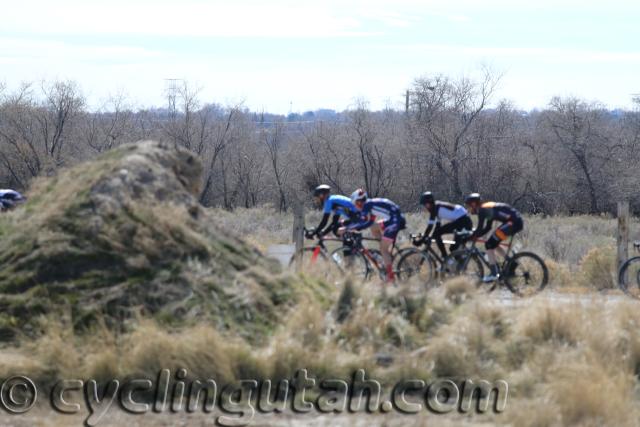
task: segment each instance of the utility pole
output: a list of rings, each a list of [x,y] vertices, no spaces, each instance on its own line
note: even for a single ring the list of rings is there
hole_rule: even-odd
[[[410,91],[408,90],[406,91],[405,104],[405,113],[408,114],[410,102]]]

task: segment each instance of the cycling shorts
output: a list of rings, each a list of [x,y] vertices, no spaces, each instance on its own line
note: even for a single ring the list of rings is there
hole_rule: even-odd
[[[378,223],[383,233],[383,238],[389,240],[395,241],[396,237],[400,230],[404,229],[406,226],[406,221],[404,217],[400,215],[401,216],[394,216],[386,220],[380,220]]]
[[[485,248],[489,250],[497,248],[501,242],[505,240],[510,236],[512,236],[519,232],[523,229],[523,221],[521,217],[517,217],[512,220],[504,223],[497,228],[485,244]]]

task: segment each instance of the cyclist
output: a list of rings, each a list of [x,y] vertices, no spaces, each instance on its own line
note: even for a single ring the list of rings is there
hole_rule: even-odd
[[[313,193],[314,201],[318,207],[322,207],[323,213],[322,219],[316,228],[309,230],[306,234],[307,239],[311,239],[315,236],[321,237],[332,231],[336,236],[341,217],[347,221],[353,218],[356,214],[356,209],[350,198],[342,195],[331,195],[331,188],[327,185],[323,184],[316,187]],[[333,216],[330,226],[326,227],[332,212]]]
[[[14,190],[10,189],[0,189],[0,210],[4,212],[9,210],[15,207],[16,205],[26,201],[26,197],[25,197],[20,193]]]
[[[351,194],[351,200],[359,213],[358,221],[348,225],[346,229],[359,231],[371,227],[372,235],[376,238],[380,239],[380,251],[382,255],[385,267],[387,283],[395,280],[393,269],[391,251],[396,238],[399,231],[405,228],[406,224],[405,218],[398,205],[385,198],[369,198],[366,192],[361,188]]]
[[[504,240],[509,236],[512,236],[519,232],[523,229],[523,220],[519,212],[508,204],[492,202],[486,201],[482,203],[481,196],[477,193],[473,193],[465,197],[465,204],[470,208],[471,214],[478,214],[478,224],[471,237],[473,239],[478,238],[486,234],[491,230],[493,221],[498,221],[502,223],[492,234],[485,244],[491,268],[490,274],[483,277],[483,282],[491,282],[496,280],[499,276],[499,272],[495,253],[496,249],[502,257],[506,256],[504,250],[499,247],[500,242]]]
[[[448,255],[444,244],[442,240],[442,235],[467,230],[471,231],[473,227],[473,223],[466,209],[462,206],[457,204],[453,204],[438,200],[436,201],[432,193],[428,191],[421,194],[419,202],[426,210],[430,215],[427,227],[421,238],[413,240],[413,244],[419,246],[423,244],[430,238],[434,239],[442,255],[443,259]],[[457,236],[455,236],[455,243],[451,247],[451,251],[454,251],[465,241]],[[448,221],[445,225],[442,224],[443,221]],[[433,234],[430,233],[433,229]]]

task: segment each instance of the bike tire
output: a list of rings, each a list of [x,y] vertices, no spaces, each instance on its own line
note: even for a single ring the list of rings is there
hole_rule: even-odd
[[[369,277],[372,271],[370,264],[364,256],[363,254],[357,251],[353,253],[353,249],[348,247],[343,246],[336,249],[331,253],[330,257],[342,272],[346,274],[350,274],[354,277],[363,280],[367,280]]]
[[[623,292],[629,296],[636,299],[640,299],[640,255],[639,257],[635,257],[628,260],[621,266],[618,276],[618,285]]]
[[[336,263],[331,263],[325,251],[319,251],[315,260],[313,258],[316,248],[314,247],[306,247],[301,250],[302,261],[300,267],[301,271],[319,276],[320,277],[327,278],[330,274],[340,272],[340,268]],[[297,254],[294,254],[291,258],[289,264],[289,268],[295,268],[297,259]]]
[[[501,274],[502,279],[512,293],[522,296],[531,296],[540,292],[547,286],[549,279],[549,274],[548,269],[542,258],[535,254],[530,252],[520,252],[511,257]]]
[[[484,266],[482,261],[477,253],[473,253],[469,254],[466,250],[458,250],[449,255],[461,260],[457,267],[456,275],[466,276],[475,284],[479,286],[483,284],[482,280],[484,276]],[[490,290],[494,290],[492,286]]]
[[[417,278],[420,282],[424,284],[425,288],[429,288],[435,279],[435,273],[436,267],[435,262],[431,256],[426,252],[418,249],[405,250],[397,263],[395,274],[398,280],[405,282],[413,278]]]

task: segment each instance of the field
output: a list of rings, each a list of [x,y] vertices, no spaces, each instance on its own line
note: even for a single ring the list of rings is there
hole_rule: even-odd
[[[387,394],[399,380],[422,379],[428,384],[441,379],[503,381],[509,384],[509,398],[504,412],[434,414],[425,410],[411,416],[397,413],[361,415],[307,413],[257,414],[242,421],[257,425],[406,425],[408,417],[413,425],[488,425],[545,426],[549,425],[612,426],[637,425],[640,421],[640,398],[638,394],[640,367],[640,312],[636,301],[625,298],[615,289],[613,276],[615,220],[608,217],[527,217],[522,245],[545,256],[552,273],[550,288],[540,296],[511,305],[459,278],[425,294],[416,283],[383,293],[380,282],[358,283],[341,278],[321,292],[304,292],[282,322],[265,339],[253,342],[218,330],[205,322],[193,322],[167,328],[156,320],[143,318],[127,331],[116,332],[104,326],[79,335],[64,319],[42,318],[44,333],[35,339],[25,337],[2,347],[0,379],[18,374],[28,376],[46,390],[59,379],[92,378],[103,384],[111,379],[155,378],[161,369],[188,369],[187,380],[214,378],[223,385],[240,379],[279,380],[291,377],[303,367],[316,378],[348,379],[356,369],[364,369],[369,377],[379,380]],[[260,248],[289,241],[291,217],[268,208],[212,212],[221,228],[235,232]],[[134,416],[112,407],[109,416],[97,425],[178,425],[213,425],[217,415],[198,412]],[[55,414],[43,401],[27,414],[2,416],[3,425],[80,425],[87,415],[85,408],[76,415]],[[409,230],[420,231],[425,218],[418,214],[409,214]],[[69,392],[70,400],[80,402],[80,392]],[[315,224],[318,214],[310,213],[307,223]],[[633,237],[640,232],[637,220],[632,225]]]

